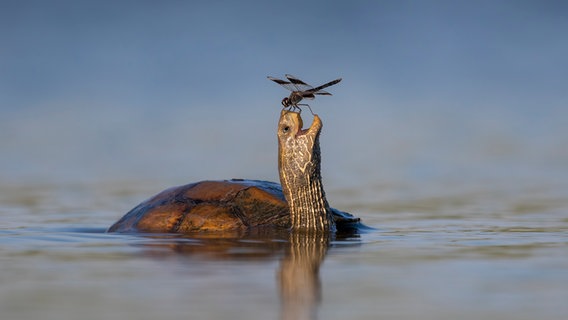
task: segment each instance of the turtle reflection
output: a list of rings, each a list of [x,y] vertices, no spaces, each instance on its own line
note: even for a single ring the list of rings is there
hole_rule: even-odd
[[[337,243],[342,242],[359,245],[357,233],[331,235],[326,233],[289,232],[288,230],[277,230],[271,229],[250,231],[245,234],[240,233],[178,235],[144,235],[152,240],[141,244],[145,254],[161,258],[165,255],[177,255],[214,261],[221,260],[242,260],[253,261],[274,259],[274,257],[282,255],[277,271],[277,282],[281,304],[280,319],[316,319],[317,311],[322,295],[319,271],[332,242]]]
[[[281,304],[281,319],[312,319],[316,317],[317,306],[321,300],[321,283],[319,275],[319,268],[324,259],[329,246],[330,240],[329,236],[324,234],[307,234],[291,233],[290,240],[285,255],[281,262],[279,273]]]

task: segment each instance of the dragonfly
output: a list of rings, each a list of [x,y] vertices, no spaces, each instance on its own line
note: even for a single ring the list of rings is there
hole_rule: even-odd
[[[301,112],[300,106],[307,106],[313,115],[313,112],[308,104],[299,104],[304,99],[314,99],[316,95],[330,95],[332,93],[322,90],[338,83],[343,79],[339,78],[334,80],[314,88],[314,87],[308,84],[294,76],[289,74],[284,75],[288,81],[283,80],[269,76],[267,78],[273,81],[287,89],[293,92],[282,100],[282,104],[284,108],[288,108],[293,111],[297,109]]]

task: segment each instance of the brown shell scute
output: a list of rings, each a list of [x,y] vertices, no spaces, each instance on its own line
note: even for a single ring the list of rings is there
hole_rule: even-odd
[[[246,189],[239,193],[237,197],[234,200],[235,207],[239,209],[244,221],[246,221],[248,226],[269,226],[289,227],[290,222],[288,208],[287,204],[283,198],[277,197],[268,190],[255,186]]]
[[[223,207],[207,203],[203,203],[195,206],[187,214],[186,213],[173,231],[183,233],[202,231],[218,231],[239,229],[245,227],[245,226],[241,219],[235,215],[233,213],[230,207]]]
[[[183,212],[186,206],[179,203],[166,203],[163,205],[150,208],[143,214],[139,215],[137,220],[134,225],[131,225],[129,229],[132,228],[136,229],[140,231],[159,232],[166,230],[174,230],[183,216]]]
[[[232,199],[241,191],[246,188],[246,185],[239,184],[226,181],[221,182],[219,181],[202,181],[194,184],[183,193],[183,196],[187,199],[191,199],[195,201],[214,202],[220,201],[222,202],[226,202]]]

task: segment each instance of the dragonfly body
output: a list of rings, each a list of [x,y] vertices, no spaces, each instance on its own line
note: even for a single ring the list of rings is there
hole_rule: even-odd
[[[323,90],[323,89],[336,84],[343,80],[340,78],[324,84],[315,88],[299,79],[289,74],[286,74],[287,81],[268,76],[270,77],[267,78],[279,84],[288,90],[292,91],[289,96],[284,98],[281,102],[284,108],[297,109],[301,111],[300,106],[306,106],[311,109],[308,104],[299,104],[304,99],[314,99],[316,95],[331,95],[331,93]]]

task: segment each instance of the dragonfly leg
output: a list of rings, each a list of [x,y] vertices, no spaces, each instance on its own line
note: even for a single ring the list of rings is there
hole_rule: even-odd
[[[288,111],[292,111],[295,112],[297,108],[299,110],[300,110],[301,113],[301,109],[299,107],[291,105],[287,106],[285,106],[282,108]]]
[[[312,115],[315,115],[312,110],[310,106],[307,104],[298,104],[298,107],[299,105],[303,106],[307,106],[310,111]],[[300,109],[299,107],[297,108]]]

